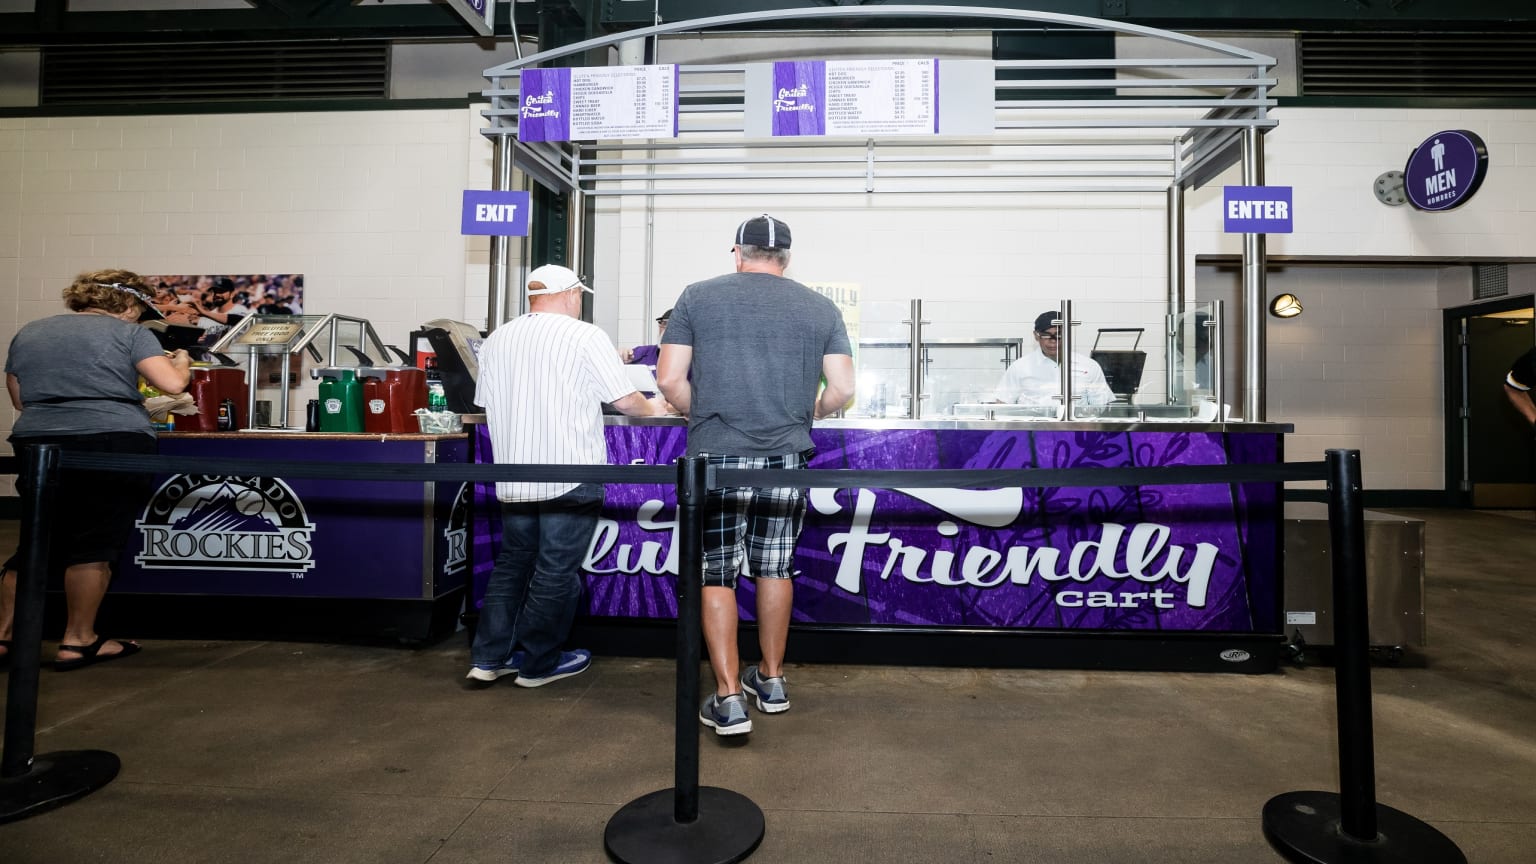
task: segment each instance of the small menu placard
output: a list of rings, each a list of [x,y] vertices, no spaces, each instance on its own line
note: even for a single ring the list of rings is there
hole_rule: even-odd
[[[898,59],[890,60],[791,61],[773,63],[773,136],[932,134],[939,133],[938,66],[937,59]]]
[[[238,344],[253,344],[257,345],[276,344],[286,344],[302,331],[302,324],[297,322],[277,322],[273,323],[257,322],[244,332],[237,341]]]
[[[524,141],[572,141],[676,137],[678,133],[678,75],[676,65],[527,69],[520,71],[518,139]]]

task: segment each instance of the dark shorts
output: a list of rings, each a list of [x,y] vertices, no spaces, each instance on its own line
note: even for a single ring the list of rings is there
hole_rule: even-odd
[[[115,566],[152,491],[153,476],[146,474],[60,470],[59,485],[55,493],[50,565],[52,572],[77,564],[105,561]],[[158,452],[158,441],[153,435],[134,432],[110,432],[81,435],[10,438],[18,457],[25,458],[28,445],[55,443],[65,452],[79,452],[152,455]],[[5,570],[16,570],[26,553],[24,545],[4,564]],[[31,496],[18,477],[18,491],[25,505]]]
[[[734,587],[744,561],[748,566],[747,575],[752,577],[788,579],[794,576],[794,555],[806,508],[806,490],[802,488],[773,488],[734,487],[713,490],[706,496],[703,544],[705,586]],[[731,469],[800,469],[806,467],[808,454],[794,453],[768,457],[739,457],[703,454],[708,464]]]

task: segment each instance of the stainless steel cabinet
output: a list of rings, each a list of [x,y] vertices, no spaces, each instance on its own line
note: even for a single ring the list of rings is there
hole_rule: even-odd
[[[1424,522],[1370,510],[1364,512],[1369,642],[1370,646],[1397,648],[1426,645],[1426,619],[1424,607]],[[1284,634],[1306,645],[1334,645],[1330,534],[1325,503],[1287,502],[1284,515]]]

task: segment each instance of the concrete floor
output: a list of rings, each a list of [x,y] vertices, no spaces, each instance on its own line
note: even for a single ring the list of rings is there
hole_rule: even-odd
[[[424,650],[271,642],[150,641],[139,657],[65,675],[42,673],[38,751],[96,748],[119,754],[124,768],[115,783],[64,808],[0,828],[0,862],[42,862],[433,862],[602,862],[604,825],[621,804],[672,784],[674,663],[603,656],[586,675],[533,691],[503,685],[472,693],[459,687],[468,657],[460,638]],[[1279,861],[1261,834],[1260,809],[1274,794],[1305,789],[1338,790],[1332,669],[1311,667],[1258,676],[791,665],[794,710],[763,718],[744,747],[702,736],[702,783],[745,793],[766,812],[766,836],[753,862],[1166,862],[1224,864]],[[1377,799],[1435,825],[1478,864],[1527,864],[1536,859],[1536,609],[1536,528],[1527,512],[1397,511],[1427,521],[1429,646],[1415,664],[1374,668]]]

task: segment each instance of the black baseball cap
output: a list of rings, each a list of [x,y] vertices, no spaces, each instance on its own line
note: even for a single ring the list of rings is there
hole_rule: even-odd
[[[1049,331],[1052,326],[1059,326],[1055,323],[1060,320],[1060,312],[1054,310],[1041,313],[1035,320],[1034,329],[1035,333],[1045,333]]]
[[[791,233],[788,225],[782,221],[765,214],[745,221],[738,227],[733,243],[738,246],[752,246],[771,249],[789,249],[791,245]]]

